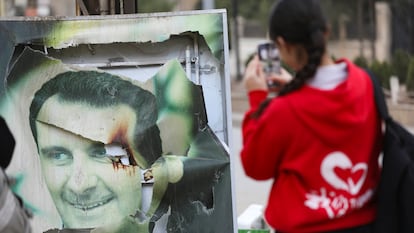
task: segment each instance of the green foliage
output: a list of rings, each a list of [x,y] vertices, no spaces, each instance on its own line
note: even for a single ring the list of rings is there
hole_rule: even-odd
[[[392,57],[392,61],[391,61],[394,73],[398,78],[400,83],[405,83],[405,80],[407,76],[408,67],[410,60],[410,54],[407,52],[400,49],[398,50],[396,50]]]
[[[362,56],[358,56],[358,57],[354,59],[354,63],[360,67],[363,68],[369,68],[369,66],[368,62],[366,58]]]
[[[357,4],[359,0],[321,0],[321,7],[327,19],[334,31],[337,31],[336,27],[338,27],[339,17],[339,16],[344,15],[345,15],[350,19],[357,19]]]
[[[376,78],[377,77],[380,79],[382,86],[389,89],[390,87],[389,81],[391,76],[393,75],[393,69],[391,65],[387,62],[383,62],[375,61],[370,65],[369,69],[375,74]]]
[[[274,0],[259,0],[261,1],[253,0],[244,0],[242,1],[237,1],[238,7],[238,14],[242,16],[247,19],[254,19],[264,23],[267,24],[267,22],[268,14],[274,2],[277,2]],[[232,15],[233,15],[234,6],[233,8],[232,0],[215,0],[215,7],[218,8],[226,8],[231,16]]]
[[[391,76],[397,76],[399,80],[400,84],[406,84],[407,90],[414,91],[414,57],[408,53],[402,50],[396,50],[391,58],[391,62],[389,63],[385,61],[381,62],[375,60],[370,65],[366,58],[362,57],[358,57],[354,59],[354,63],[360,67],[369,69],[380,79],[381,83],[385,88],[389,88],[389,81]]]
[[[392,74],[393,76],[393,70],[390,64],[386,62],[383,62],[375,61],[370,64],[366,58],[362,56],[359,56],[355,58],[353,62],[358,66],[362,68],[371,70],[380,81],[383,87],[388,88],[389,88],[389,80],[391,76]]]
[[[241,16],[247,20],[250,20],[260,22],[260,25],[262,25],[264,31],[267,31],[267,27],[269,14],[271,8],[276,1],[274,0],[245,0],[241,1],[237,1],[238,7],[238,15]],[[215,0],[215,8],[225,8],[228,13],[228,17],[234,17],[234,8],[233,3],[232,5],[233,0]]]
[[[174,6],[176,4],[168,0],[152,0],[150,1],[138,1],[138,12],[141,13],[163,12],[167,12],[172,11],[172,10]]]
[[[414,57],[411,57],[408,68],[406,79],[406,87],[408,91],[414,91]]]

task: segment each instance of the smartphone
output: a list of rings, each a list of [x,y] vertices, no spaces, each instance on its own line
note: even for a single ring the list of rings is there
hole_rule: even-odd
[[[259,59],[262,63],[263,67],[263,71],[265,72],[266,76],[270,76],[272,73],[276,74],[280,74],[281,65],[280,62],[279,50],[276,47],[273,42],[267,42],[258,45],[258,55]],[[272,87],[277,86],[278,86],[278,83],[268,80],[268,86]]]

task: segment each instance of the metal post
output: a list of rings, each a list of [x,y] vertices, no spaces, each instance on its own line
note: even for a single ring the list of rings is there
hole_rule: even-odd
[[[117,12],[115,12],[116,7],[115,0],[110,0],[110,14],[113,15]]]
[[[124,13],[126,14],[130,14],[137,13],[136,0],[122,0],[124,1],[123,5],[124,3]]]
[[[4,1],[0,1],[0,16],[4,16],[5,14],[5,2]]]
[[[120,14],[124,14],[124,0],[119,0],[119,4]]]
[[[5,16],[6,14],[6,9],[5,11],[6,5],[4,1],[0,1],[0,16]]]
[[[215,5],[214,0],[202,0],[202,9],[214,9],[215,7]]]
[[[358,30],[359,48],[359,55],[360,57],[364,57],[364,44],[363,39],[364,41],[363,32],[363,19],[362,21],[363,13],[363,2],[364,1],[360,0],[356,2],[357,6],[357,20]]]
[[[80,16],[81,14],[80,6],[78,1],[76,0],[75,3],[76,5],[75,6],[76,16]]]
[[[77,3],[77,7],[80,9],[79,13],[82,13],[84,15],[89,15],[89,12],[83,0],[77,0],[76,3]]]
[[[138,0],[75,0],[76,4],[76,15],[102,15],[129,14],[133,14],[138,12]]]
[[[109,7],[108,0],[99,0],[100,14],[103,15],[108,15],[109,13]]]
[[[233,20],[234,24],[233,31],[233,40],[234,45],[233,49],[235,49],[236,69],[236,80],[239,81],[242,79],[240,69],[240,60],[239,41],[239,34],[238,15],[238,0],[232,0],[233,10]]]
[[[370,28],[372,32],[370,37],[370,41],[372,56],[372,61],[376,60],[376,50],[375,46],[376,36],[376,30],[375,26],[376,22],[375,17],[375,0],[369,0],[369,6],[368,4],[369,12],[370,24]]]

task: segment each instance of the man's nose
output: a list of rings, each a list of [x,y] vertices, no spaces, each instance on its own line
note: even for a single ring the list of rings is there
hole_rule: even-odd
[[[74,168],[72,174],[71,173],[67,183],[67,187],[72,191],[79,194],[95,188],[98,180],[96,174],[95,176],[94,168],[88,164],[87,157],[88,156],[81,156],[77,158],[75,156],[77,155],[74,155]]]

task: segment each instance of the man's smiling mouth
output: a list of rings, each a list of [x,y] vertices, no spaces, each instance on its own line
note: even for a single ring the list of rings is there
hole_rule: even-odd
[[[79,209],[83,211],[88,211],[97,208],[106,204],[113,200],[115,198],[112,196],[110,196],[106,198],[101,198],[101,200],[97,201],[88,201],[82,202],[81,200],[75,203],[66,200],[70,205],[77,209]]]

